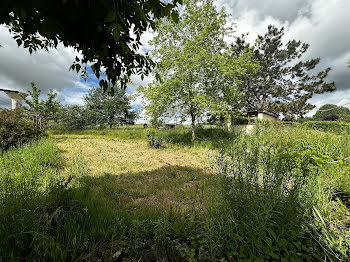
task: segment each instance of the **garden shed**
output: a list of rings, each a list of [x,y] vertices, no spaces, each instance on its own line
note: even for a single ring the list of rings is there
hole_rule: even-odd
[[[275,122],[278,120],[278,116],[272,113],[264,111],[249,111],[247,112],[248,124],[253,124],[255,119],[262,120],[272,121]]]
[[[246,124],[232,125],[232,119],[230,119],[231,121],[228,122],[228,129],[239,133],[242,132],[250,134],[252,133],[255,127],[255,121],[258,120],[262,120],[275,122],[278,120],[278,116],[272,113],[264,111],[248,111],[247,114],[248,123]]]

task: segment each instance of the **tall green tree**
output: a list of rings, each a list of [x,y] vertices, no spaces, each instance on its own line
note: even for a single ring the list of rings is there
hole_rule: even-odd
[[[310,45],[295,40],[283,41],[284,34],[284,28],[279,28],[270,25],[266,34],[258,36],[254,45],[247,43],[244,35],[236,39],[235,48],[237,55],[248,48],[252,50],[254,57],[260,63],[260,68],[254,76],[244,77],[241,80],[240,89],[244,94],[244,108],[247,110],[266,110],[274,113],[281,114],[287,119],[292,119],[296,117],[302,117],[310,110],[315,107],[307,101],[315,94],[321,94],[327,92],[335,91],[335,82],[328,82],[325,80],[331,68],[327,68],[321,71],[315,71],[316,66],[320,63],[320,58],[311,59],[306,61],[301,60],[302,56],[306,53]]]
[[[29,116],[33,120],[37,128],[44,129],[47,125],[50,120],[56,120],[61,106],[59,101],[56,100],[57,94],[51,88],[47,96],[46,100],[40,100],[41,90],[36,86],[34,82],[31,82],[31,90],[28,89],[29,97],[25,98],[24,100],[26,104],[23,108],[25,114]]]
[[[91,125],[99,125],[102,127],[106,125],[110,127],[114,125],[134,124],[137,114],[132,108],[130,104],[130,98],[126,94],[125,90],[120,88],[113,88],[113,86],[109,86],[109,87],[105,92],[100,88],[93,88],[84,99],[86,108],[89,112],[88,113],[89,121]],[[112,90],[115,92],[112,94]]]
[[[33,0],[29,1],[19,0],[1,0],[0,23],[8,27],[19,46],[23,45],[31,53],[36,50],[41,49],[55,48],[60,43],[67,47],[72,47],[81,53],[81,59],[77,58],[72,68],[79,72],[82,64],[90,63],[94,73],[99,78],[103,68],[108,80],[114,82],[119,79],[124,87],[129,77],[133,73],[142,74],[148,73],[153,64],[147,56],[138,52],[140,44],[140,36],[150,27],[154,28],[156,20],[163,17],[171,17],[176,21],[178,17],[176,6],[182,0],[171,0],[167,1],[155,0],[139,0],[135,1],[115,0]],[[107,80],[102,79],[100,83],[102,87],[107,88]]]
[[[215,7],[212,0],[188,0],[184,2],[184,8],[177,24],[168,19],[164,19],[159,22],[156,36],[151,42],[155,47],[153,55],[158,62],[158,65],[154,72],[156,81],[138,89],[147,100],[146,109],[147,114],[153,119],[157,119],[163,116],[179,116],[183,119],[190,118],[192,129],[192,139],[195,140],[195,122],[207,112],[225,113],[234,112],[240,95],[237,91],[237,75],[242,75],[254,67],[249,59],[249,55],[243,52],[238,57],[231,51],[224,38],[232,34],[233,30],[231,26],[226,26],[228,16],[223,8],[218,11]]]
[[[335,104],[325,104],[319,108],[313,117],[313,120],[320,121],[339,121],[348,120],[350,116],[350,109],[346,107],[334,105]]]
[[[89,127],[90,123],[91,116],[89,115],[90,111],[87,110],[85,106],[75,105],[66,105],[61,108],[61,109],[59,113],[60,114],[59,121],[57,127],[62,128],[70,130],[81,130],[85,129]]]

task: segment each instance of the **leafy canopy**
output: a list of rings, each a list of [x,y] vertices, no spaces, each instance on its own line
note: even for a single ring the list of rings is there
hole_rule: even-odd
[[[246,42],[245,35],[237,39],[235,44],[238,54],[247,48],[250,48],[254,54],[254,58],[259,61],[260,68],[253,77],[243,77],[240,86],[240,90],[245,93],[244,100],[245,101],[244,108],[247,110],[264,110],[279,114],[282,113],[286,119],[292,119],[296,116],[303,117],[305,113],[314,108],[308,101],[314,94],[321,94],[325,92],[330,92],[335,90],[335,86],[334,82],[327,82],[325,79],[332,68],[327,68],[319,72],[315,72],[315,68],[320,63],[320,58],[311,59],[306,61],[301,61],[301,57],[307,52],[309,45],[295,40],[290,40],[285,43],[282,39],[284,35],[284,28],[279,29],[274,26],[269,26],[266,34],[258,36],[254,45],[252,46]]]
[[[112,85],[105,92],[99,88],[93,88],[84,99],[86,108],[89,112],[90,124],[104,126],[106,123],[110,128],[114,125],[134,124],[137,115],[135,111],[133,111],[130,102],[130,98],[126,94],[125,90],[118,88],[114,88],[115,91],[113,96],[111,95]]]
[[[179,19],[175,6],[183,0],[170,0],[165,2],[160,0],[138,0],[134,1],[120,0],[36,0],[29,1],[16,0],[2,0],[0,11],[0,24],[7,25],[19,46],[23,45],[31,53],[39,49],[55,48],[60,42],[66,47],[72,47],[81,53],[81,59],[77,58],[72,66],[77,72],[81,71],[81,64],[90,64],[93,71],[98,79],[104,71],[107,79],[113,83],[120,80],[124,88],[131,74],[147,74],[151,68],[153,64],[149,57],[138,52],[140,44],[140,36],[150,27],[154,28],[156,20],[163,17],[171,17],[175,20]],[[101,87],[107,88],[107,80],[103,79],[99,82]],[[86,73],[86,69],[81,72]]]
[[[194,129],[196,120],[203,116],[205,112],[216,112],[225,113],[235,111],[239,96],[237,89],[237,75],[246,75],[249,70],[253,70],[254,66],[250,60],[249,54],[244,53],[236,56],[225,41],[225,37],[230,36],[233,31],[232,26],[226,26],[228,16],[222,8],[219,12],[210,0],[203,0],[199,1],[189,0],[184,2],[184,8],[181,14],[180,20],[177,24],[168,19],[162,19],[157,28],[157,36],[150,42],[156,46],[153,55],[159,63],[154,71],[156,81],[147,86],[139,87],[139,91],[143,94],[147,101],[146,107],[147,115],[153,119],[157,119],[163,116],[180,116],[183,121],[190,116],[192,125],[192,138],[196,137]]]
[[[24,113],[33,120],[36,127],[41,129],[46,128],[49,120],[56,120],[61,106],[59,101],[56,100],[57,94],[51,88],[47,96],[46,100],[40,100],[41,90],[36,86],[34,82],[31,82],[31,90],[28,90],[29,98],[25,98],[24,100],[26,104],[23,108]]]
[[[325,104],[319,108],[313,117],[313,120],[320,121],[346,121],[350,120],[350,109],[346,107],[334,105],[335,104]]]

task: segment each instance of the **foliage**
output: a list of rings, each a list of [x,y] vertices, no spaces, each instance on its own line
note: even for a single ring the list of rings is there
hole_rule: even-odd
[[[190,116],[192,128],[192,139],[195,140],[195,122],[207,112],[219,113],[223,115],[229,113],[237,112],[237,103],[239,96],[236,86],[237,75],[245,75],[255,69],[255,65],[251,62],[249,54],[245,53],[235,56],[223,39],[231,34],[233,30],[231,26],[226,26],[228,16],[223,9],[218,11],[211,0],[205,0],[199,1],[187,0],[179,22],[175,23],[169,19],[160,21],[155,38],[150,42],[156,46],[153,55],[159,62],[154,72],[156,80],[147,86],[138,88],[147,100],[146,107],[147,114],[153,119],[157,119],[163,116],[174,116],[179,117],[183,120]]]
[[[237,125],[248,124],[248,118],[245,116],[239,115],[235,117],[233,117],[232,122],[232,124]]]
[[[308,192],[312,197],[306,202],[307,198],[302,199],[309,213],[312,212],[312,219],[308,221],[312,229],[313,237],[323,245],[330,257],[338,257],[331,260],[336,261],[346,261],[349,259],[350,241],[350,233],[348,227],[349,205],[346,196],[349,196],[350,189],[349,178],[349,163],[348,158],[350,155],[350,136],[346,133],[339,135],[328,132],[320,132],[313,130],[306,130],[303,128],[296,128],[288,129],[279,128],[267,130],[260,135],[259,143],[264,146],[272,146],[278,150],[280,154],[299,161],[305,159],[304,163],[306,171],[310,170],[316,174],[315,184],[311,184]]]
[[[130,100],[125,91],[119,88],[114,88],[113,96],[111,92],[112,88],[110,85],[107,90],[103,90],[100,88],[94,88],[84,97],[86,109],[89,110],[89,121],[91,126],[99,125],[102,127],[107,124],[111,129],[115,125],[134,124],[136,117],[136,113],[132,109],[130,104]]]
[[[326,132],[332,132],[340,134],[348,134],[350,131],[350,124],[348,123],[343,122],[327,121],[310,121],[302,123],[302,127],[308,128],[309,129],[313,129]]]
[[[0,151],[9,149],[10,147],[14,147],[20,144],[26,143],[36,139],[44,133],[42,131],[35,127],[33,121],[26,119],[22,116],[22,112],[18,109],[9,111],[11,110],[0,110]]]
[[[56,100],[57,94],[51,88],[47,95],[47,99],[39,101],[39,97],[41,93],[41,90],[37,88],[34,82],[31,83],[32,90],[28,90],[29,96],[30,94],[31,99],[25,98],[24,100],[27,105],[23,107],[23,111],[25,112],[28,117],[32,119],[36,128],[43,129],[47,128],[50,120],[57,120],[57,116],[60,109],[60,103]]]
[[[70,1],[54,0],[50,1],[36,0],[30,3],[20,0],[7,0],[1,4],[0,17],[0,24],[6,24],[11,32],[18,45],[29,49],[30,53],[39,49],[55,48],[60,42],[66,47],[72,47],[80,53],[81,58],[77,58],[71,68],[81,72],[81,64],[91,63],[91,67],[97,78],[100,78],[103,69],[109,81],[114,83],[119,79],[124,87],[131,74],[135,73],[146,74],[153,64],[148,57],[137,52],[140,45],[140,37],[150,26],[154,29],[156,20],[163,17],[171,17],[177,21],[176,5],[182,0],[169,1],[165,3],[161,1],[144,0],[133,2],[125,2],[121,0],[93,1],[86,2],[82,1]],[[107,80],[103,79],[99,82],[101,87],[107,88]],[[81,74],[86,75],[86,67]]]
[[[225,122],[225,120],[226,120],[224,115],[216,113],[207,113],[206,115],[207,119],[206,122],[210,125],[214,125],[223,126]]]
[[[319,108],[313,117],[314,122],[315,121],[345,121],[349,118],[350,114],[350,109],[345,107],[335,105],[331,104],[325,104]]]
[[[66,105],[60,109],[60,120],[57,126],[60,128],[71,130],[82,130],[87,128],[90,124],[90,120],[91,118],[89,114],[90,113],[84,106],[74,105]]]
[[[238,137],[231,146],[218,153],[213,160],[214,173],[221,176],[222,180],[219,185],[220,191],[217,202],[219,206],[212,210],[214,219],[209,227],[212,231],[216,228],[227,228],[231,230],[221,230],[220,235],[210,231],[205,241],[211,242],[224,241],[220,239],[230,239],[229,243],[216,250],[218,258],[225,254],[229,260],[236,261],[244,260],[257,261],[272,261],[276,260],[289,261],[320,260],[324,254],[317,242],[313,241],[307,230],[307,224],[310,217],[305,209],[305,198],[313,196],[308,196],[308,185],[313,183],[315,170],[308,168],[306,159],[297,160],[293,157],[286,157],[280,154],[277,149],[268,145],[261,147],[257,137],[247,138]]]
[[[191,129],[188,127],[178,126],[174,129],[170,129],[154,130],[155,134],[168,146],[194,146],[194,147],[215,149],[221,146],[221,145],[230,143],[235,137],[237,135],[222,128],[197,128],[196,131],[197,136],[195,141],[192,141],[191,134]],[[145,129],[140,125],[135,125],[131,126],[126,126],[109,129],[95,129],[79,130],[75,129],[65,130],[50,130],[48,134],[57,135],[84,135],[102,138],[101,137],[108,139],[116,139],[124,141],[134,140],[135,141],[147,141],[147,134],[150,129]]]
[[[149,146],[153,148],[158,149],[163,147],[163,139],[153,130],[148,130],[146,136],[148,143]]]
[[[349,260],[349,233],[347,223],[349,213],[335,189],[340,189],[341,181],[349,180],[348,163],[339,161],[350,155],[350,135],[343,136],[299,128],[284,129],[281,125],[259,130],[252,136],[231,137],[231,145],[226,141],[216,157],[211,158],[213,170],[221,176],[210,175],[204,170],[196,170],[186,165],[198,158],[197,153],[187,159],[183,167],[173,166],[166,162],[165,167],[147,172],[128,173],[118,176],[110,174],[90,175],[82,158],[64,164],[53,141],[46,140],[10,151],[0,156],[0,218],[0,254],[5,261],[17,261],[21,256],[29,260],[56,261],[113,260],[138,261],[141,257],[146,261],[343,261]],[[171,150],[181,156],[187,149],[182,150],[168,148],[162,151],[147,149],[158,154],[169,154]],[[341,191],[350,192],[349,182]],[[95,134],[115,130],[95,130]],[[76,141],[76,137],[72,135],[71,140]],[[106,140],[101,145],[106,148]],[[166,132],[179,132],[175,129]],[[213,140],[217,139],[213,131]],[[150,163],[141,163],[144,167]]]
[[[322,71],[314,73],[314,70],[320,61],[320,58],[312,59],[304,62],[300,59],[308,49],[310,45],[294,40],[290,40],[284,44],[283,38],[285,33],[283,27],[279,29],[270,25],[266,34],[258,36],[253,47],[246,43],[245,35],[236,39],[235,50],[239,54],[248,48],[254,53],[253,58],[259,61],[260,68],[253,77],[243,77],[239,89],[245,93],[243,98],[245,110],[263,110],[283,115],[287,120],[291,120],[296,117],[302,117],[310,110],[315,107],[307,102],[315,94],[319,94],[336,90],[334,82],[326,82],[325,79],[332,68],[328,68]]]

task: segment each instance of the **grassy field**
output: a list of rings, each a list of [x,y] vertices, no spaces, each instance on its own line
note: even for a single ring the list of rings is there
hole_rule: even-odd
[[[138,127],[106,130],[67,131],[50,131],[49,137],[29,145],[7,151],[0,156],[0,208],[0,261],[273,261],[345,261],[349,260],[350,234],[350,217],[348,197],[350,193],[350,172],[347,158],[350,154],[350,136],[295,128],[289,129],[278,127],[259,129],[253,136],[235,135],[220,129],[198,130],[198,139],[192,144],[190,130],[183,129],[154,131],[163,144],[161,150],[149,147],[146,137],[147,130]]]
[[[208,149],[199,147],[191,148],[174,146],[170,148],[160,149],[161,150],[149,148],[146,141],[138,140],[129,141],[111,136],[104,137],[90,134],[91,135],[55,135],[53,137],[62,153],[63,158],[69,166],[76,156],[80,156],[84,159],[90,175],[93,186],[93,191],[101,197],[107,197],[108,190],[119,189],[119,197],[121,202],[134,207],[147,207],[181,209],[191,207],[195,196],[195,189],[209,174],[208,156],[210,151]]]

